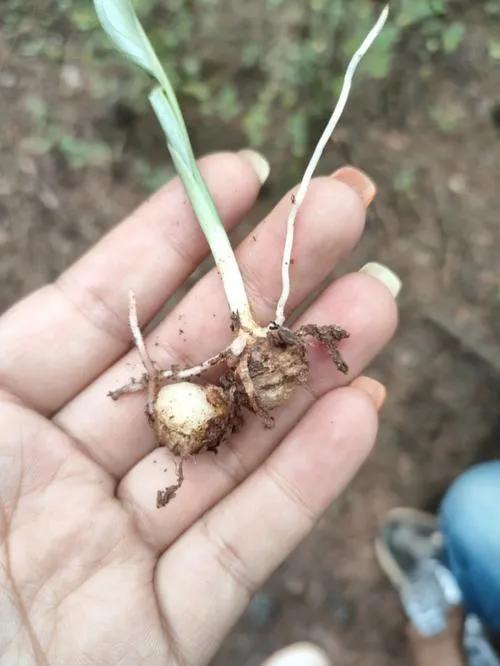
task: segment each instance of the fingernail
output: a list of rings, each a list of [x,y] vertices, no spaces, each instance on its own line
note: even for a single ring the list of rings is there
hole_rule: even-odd
[[[325,652],[315,645],[307,642],[302,642],[291,645],[279,651],[263,662],[262,666],[331,666],[331,662]]]
[[[377,193],[377,187],[371,178],[364,172],[352,166],[343,166],[332,174],[332,177],[344,183],[356,191],[362,200],[367,209],[373,201]]]
[[[351,384],[351,387],[361,390],[371,398],[378,412],[381,409],[386,399],[387,393],[386,387],[381,383],[376,380],[365,376],[357,377]]]
[[[359,272],[367,274],[378,280],[387,287],[393,297],[397,299],[402,287],[402,282],[398,275],[386,266],[380,263],[374,262],[369,262],[362,267]]]
[[[252,167],[258,178],[261,185],[267,181],[270,173],[270,165],[266,158],[258,152],[252,149],[244,149],[239,151],[239,153]]]

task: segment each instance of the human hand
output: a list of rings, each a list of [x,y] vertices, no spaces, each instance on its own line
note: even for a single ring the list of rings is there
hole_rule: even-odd
[[[351,369],[348,378],[337,372],[319,344],[310,347],[311,380],[275,413],[276,426],[268,431],[250,414],[242,431],[221,446],[217,455],[206,453],[185,464],[185,482],[177,498],[163,510],[156,509],[156,492],[174,477],[174,463],[167,449],[158,449],[144,415],[144,394],[130,394],[113,403],[105,394],[142,370],[127,327],[127,291],[135,290],[142,325],[149,321],[199,263],[207,248],[178,179],[156,194],[53,283],[37,291],[8,311],[0,320],[0,539],[0,664],[105,665],[207,664],[253,593],[310,530],[319,516],[349,481],[373,445],[377,428],[376,408],[367,382],[345,388],[391,337],[397,318],[394,298],[384,284],[363,272],[348,275],[331,284],[301,316],[300,323],[340,324],[352,334],[341,346]],[[297,221],[290,308],[296,308],[356,244],[362,232],[370,185],[348,168],[331,177],[314,179]],[[230,338],[228,310],[218,276],[214,270],[199,281],[148,336],[148,347],[159,366],[192,365],[221,350]],[[280,291],[281,254],[290,199],[289,193],[241,245],[238,256],[258,321],[268,322]],[[248,154],[223,153],[201,159],[201,166],[226,226],[233,228],[254,204],[264,174],[260,163],[260,180]]]

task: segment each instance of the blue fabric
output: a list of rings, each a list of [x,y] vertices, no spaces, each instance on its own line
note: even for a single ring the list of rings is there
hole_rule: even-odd
[[[500,461],[481,464],[471,468],[456,480],[445,495],[440,511],[440,524],[445,540],[445,555],[446,563],[456,578],[463,594],[465,607],[478,615],[489,630],[495,633],[500,633]]]

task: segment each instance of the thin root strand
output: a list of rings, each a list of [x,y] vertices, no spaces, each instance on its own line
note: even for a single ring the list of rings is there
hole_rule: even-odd
[[[349,333],[341,327],[333,325],[319,325],[309,324],[301,327],[297,330],[296,334],[301,337],[313,337],[322,343],[325,347],[330,357],[340,372],[347,375],[349,368],[338,349],[339,342],[349,337]]]
[[[125,394],[138,392],[146,388],[148,381],[148,377],[145,373],[140,379],[136,379],[132,378],[129,384],[127,384],[117,389],[109,391],[107,395],[115,401]]]
[[[281,272],[282,276],[282,291],[277,304],[275,320],[278,325],[283,325],[285,320],[285,307],[287,303],[291,287],[290,268],[296,218],[308,190],[312,177],[324,150],[328,143],[343,113],[350,95],[353,77],[360,62],[384,26],[389,12],[389,4],[383,10],[377,21],[353,56],[347,67],[338,101],[330,118],[318,142],[304,173],[302,180],[296,193],[292,195],[292,203],[286,224],[286,233]]]
[[[147,379],[146,385],[147,389],[147,404],[146,413],[150,418],[153,413],[153,406],[157,388],[157,380],[158,372],[148,352],[143,338],[138,319],[136,298],[134,293],[131,289],[129,292],[129,323],[135,344],[144,367],[146,371]]]
[[[132,378],[130,382],[117,389],[109,391],[107,395],[116,401],[123,395],[130,393],[135,393],[147,388],[148,392],[147,414],[151,415],[155,396],[160,383],[172,380],[181,380],[199,376],[210,369],[224,362],[232,354],[230,346],[197,366],[184,368],[174,365],[168,370],[157,370],[146,349],[144,341],[138,325],[135,298],[131,291],[130,311],[129,315],[130,325],[136,346],[146,371],[139,379]]]
[[[157,508],[161,508],[165,506],[175,497],[177,492],[181,487],[184,481],[183,464],[184,460],[181,458],[179,462],[176,465],[176,473],[177,479],[176,483],[165,488],[157,491],[157,497],[156,504]]]

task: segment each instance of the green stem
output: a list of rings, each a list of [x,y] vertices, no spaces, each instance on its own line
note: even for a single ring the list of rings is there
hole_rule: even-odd
[[[242,327],[251,331],[258,328],[252,316],[242,276],[233,250],[212,198],[197,166],[183,117],[173,88],[136,14],[131,0],[94,0],[95,7],[102,26],[117,47],[134,62],[151,75],[160,84],[151,93],[149,98],[166,136],[168,148],[187,193],[199,223],[208,243],[221,277],[231,312],[238,316]]]
[[[213,200],[194,159],[190,142],[185,137],[180,142],[172,128],[176,126],[169,101],[161,88],[156,88],[150,95],[149,99],[167,138],[167,145],[177,171],[183,183],[201,228],[207,240],[223,284],[230,310],[239,317],[240,323],[244,328],[253,329],[256,325],[252,315],[242,276],[232,247]],[[173,138],[176,145],[169,139]]]

